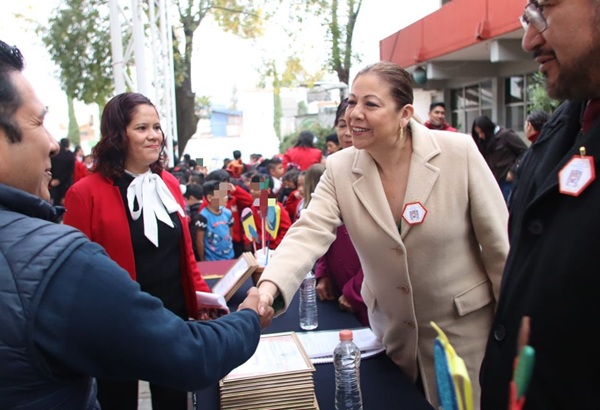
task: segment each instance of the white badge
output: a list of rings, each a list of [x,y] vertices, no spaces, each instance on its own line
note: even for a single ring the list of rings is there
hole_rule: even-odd
[[[595,178],[595,171],[594,160],[592,156],[585,156],[585,147],[580,147],[580,155],[576,155],[560,170],[558,175],[559,185],[559,192],[563,194],[574,196],[579,196],[590,184]]]
[[[405,221],[410,225],[420,224],[424,221],[427,211],[424,207],[420,202],[414,202],[412,203],[407,203],[404,208],[402,216]]]

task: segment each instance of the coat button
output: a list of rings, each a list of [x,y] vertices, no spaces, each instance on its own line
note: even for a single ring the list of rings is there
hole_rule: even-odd
[[[504,326],[500,325],[499,325],[495,327],[494,332],[494,336],[495,340],[499,341],[503,341],[505,338],[506,334],[506,330]]]
[[[536,235],[541,235],[543,232],[544,228],[543,223],[539,220],[535,220],[530,222],[528,226],[528,230],[531,234]]]

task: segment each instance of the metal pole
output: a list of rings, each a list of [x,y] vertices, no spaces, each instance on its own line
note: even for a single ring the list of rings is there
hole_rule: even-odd
[[[110,14],[110,28],[113,72],[115,88],[115,92],[118,94],[122,93],[126,91],[125,83],[123,51],[121,29],[119,18],[119,7],[118,0],[109,0]]]
[[[138,92],[146,96],[148,95],[148,88],[146,78],[145,49],[144,45],[145,41],[144,29],[142,17],[144,15],[143,2],[139,0],[131,0],[132,4],[132,20],[133,28],[134,50],[134,54],[136,69]]]

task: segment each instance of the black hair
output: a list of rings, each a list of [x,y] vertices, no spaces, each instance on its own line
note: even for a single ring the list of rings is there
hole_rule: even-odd
[[[196,198],[197,199],[202,199],[204,195],[204,191],[202,186],[198,184],[194,183],[193,183],[186,185],[186,193],[185,191],[184,196],[185,198],[189,198],[192,196]]]
[[[327,135],[325,139],[325,142],[332,142],[337,145],[339,145],[339,141],[338,137],[336,133],[332,133],[332,134]]]
[[[202,188],[203,192],[206,197],[209,195],[214,196],[214,191],[219,189],[219,186],[222,181],[214,180],[206,180],[202,186]]]
[[[218,169],[213,171],[206,175],[205,180],[206,181],[230,182],[231,182],[231,175],[226,170],[222,169]]]
[[[313,132],[309,131],[302,131],[299,135],[294,146],[295,147],[307,147],[312,148],[314,147],[313,142],[315,138],[315,134]]]
[[[241,151],[237,150],[234,150],[233,153],[233,158],[236,159],[236,160],[241,158]]]
[[[342,100],[338,106],[333,127],[337,127],[338,123],[341,118],[344,118],[346,109],[348,105],[348,99],[347,97]]]
[[[64,149],[69,148],[70,144],[70,142],[68,138],[62,138],[59,143],[61,150]]]
[[[545,112],[540,110],[537,110],[532,112],[527,116],[527,120],[532,126],[536,131],[540,131],[548,120],[549,119],[549,115]]]
[[[490,118],[484,115],[478,117],[473,121],[471,133],[476,142],[480,138],[475,130],[475,126],[476,127],[480,128],[485,135],[487,140],[493,136],[496,125]]]
[[[440,107],[444,108],[445,111],[446,107],[446,106],[444,102],[440,101],[435,101],[431,103],[429,108],[429,112],[433,111],[436,107]]]
[[[19,49],[15,46],[10,46],[6,43],[0,40],[0,128],[3,129],[10,142],[15,143],[21,141],[22,136],[22,132],[14,117],[14,114],[23,102],[22,97],[17,91],[9,74],[22,71],[24,67],[24,59]]]

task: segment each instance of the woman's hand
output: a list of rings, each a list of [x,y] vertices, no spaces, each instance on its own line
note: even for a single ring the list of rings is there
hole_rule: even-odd
[[[318,279],[316,288],[318,296],[320,300],[335,300],[335,296],[333,290],[333,286],[329,277],[323,277]]]
[[[340,296],[338,300],[340,309],[347,312],[354,313],[354,311],[352,307],[347,300],[343,294],[342,296]]]

